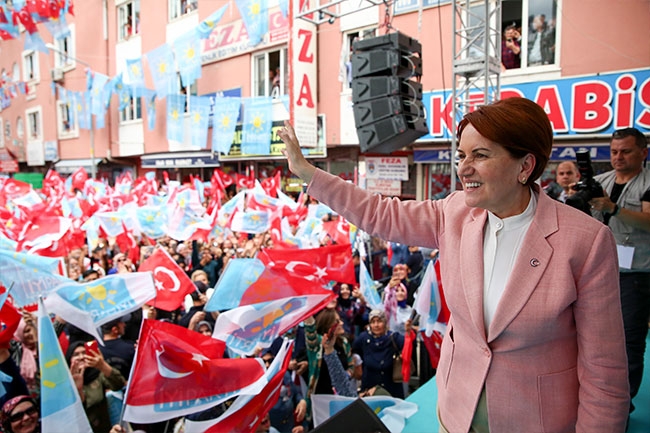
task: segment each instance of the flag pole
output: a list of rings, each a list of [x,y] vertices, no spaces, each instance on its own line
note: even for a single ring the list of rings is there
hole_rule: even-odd
[[[127,403],[127,398],[129,393],[131,381],[127,379],[127,384],[124,393],[124,397],[122,406],[119,418],[118,423],[125,431],[130,431],[126,428],[128,427],[124,422],[124,416]],[[133,374],[138,358],[139,344],[136,344],[134,358],[129,374],[129,379],[133,378]],[[143,315],[140,330],[138,337],[138,343],[141,338],[141,334],[145,320],[147,320],[144,314]]]

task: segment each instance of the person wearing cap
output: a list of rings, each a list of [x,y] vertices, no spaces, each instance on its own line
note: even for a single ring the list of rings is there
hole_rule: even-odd
[[[31,397],[27,395],[19,395],[5,402],[0,413],[0,422],[5,433],[39,433],[41,429],[39,413],[39,408],[35,400]]]
[[[115,319],[101,326],[102,336],[104,343],[103,347],[100,344],[99,348],[104,358],[109,365],[118,369],[124,378],[128,379],[135,354],[135,346],[134,342],[123,339],[126,327],[126,322],[130,320],[131,314]]]
[[[403,384],[393,382],[392,376],[393,366],[393,355],[397,350],[401,353],[404,343],[404,336],[398,333],[393,332],[388,329],[386,314],[383,310],[373,309],[369,314],[369,328],[358,335],[352,346],[352,351],[359,354],[363,361],[362,390],[367,390],[379,385],[388,391],[393,397],[404,398]],[[410,329],[410,322],[406,323],[406,330]]]

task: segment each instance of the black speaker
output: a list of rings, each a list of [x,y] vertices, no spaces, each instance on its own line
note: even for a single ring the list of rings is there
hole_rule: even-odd
[[[421,44],[416,40],[398,32],[354,42],[354,53],[351,58],[352,66],[352,96],[354,116],[361,152],[390,153],[410,144],[418,138],[428,133],[424,108],[422,104],[422,86],[419,80],[422,73]]]
[[[343,432],[350,433],[389,433],[390,431],[367,404],[359,398],[347,406],[322,423],[315,427],[312,431],[314,433],[339,433]]]
[[[401,79],[397,76],[381,76],[377,77],[365,77],[352,80],[352,102],[356,103],[382,97],[393,96],[401,96],[410,99],[422,100],[422,87],[421,83],[411,80],[405,80]]]

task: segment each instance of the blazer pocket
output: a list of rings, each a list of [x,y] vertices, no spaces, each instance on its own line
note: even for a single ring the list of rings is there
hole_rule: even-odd
[[[577,420],[579,385],[577,374],[577,369],[576,367],[561,372],[537,376],[540,414],[541,423],[543,427],[543,432],[555,432],[566,431],[572,425],[574,429]]]

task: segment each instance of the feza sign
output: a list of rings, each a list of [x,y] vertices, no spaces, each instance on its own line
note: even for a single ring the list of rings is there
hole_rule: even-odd
[[[546,110],[553,127],[555,136],[610,135],[616,129],[633,126],[645,133],[650,132],[650,69],[614,73],[503,86],[500,98],[523,97],[534,101]],[[450,139],[453,106],[451,98],[451,91],[425,93],[423,99],[426,108],[430,133],[417,141],[429,141],[437,139]],[[483,93],[468,96],[477,101],[481,101]]]

